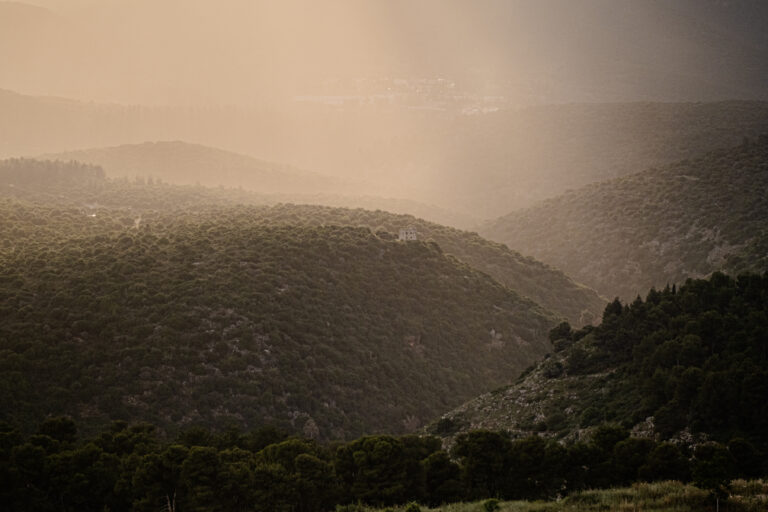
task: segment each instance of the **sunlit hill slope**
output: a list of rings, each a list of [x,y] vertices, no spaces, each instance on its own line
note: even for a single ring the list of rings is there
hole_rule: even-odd
[[[533,300],[546,309],[576,325],[581,325],[599,317],[606,301],[592,290],[575,282],[561,272],[499,244],[487,240],[476,234],[425,221],[410,215],[399,215],[379,210],[353,209],[279,203],[291,199],[298,201],[300,197],[289,195],[259,194],[242,190],[193,186],[181,187],[150,180],[108,179],[100,168],[82,167],[78,164],[47,163],[28,160],[11,160],[0,164],[0,170],[4,185],[0,190],[5,195],[26,201],[92,210],[99,207],[119,210],[129,219],[140,218],[143,211],[174,210],[212,206],[253,205],[254,220],[265,226],[279,225],[322,226],[328,225],[365,227],[374,232],[384,231],[395,235],[402,227],[413,226],[423,240],[436,242],[445,252],[494,278],[500,283]],[[58,227],[66,232],[83,226],[69,225]],[[61,235],[48,231],[48,237]],[[381,204],[372,200],[373,206]]]

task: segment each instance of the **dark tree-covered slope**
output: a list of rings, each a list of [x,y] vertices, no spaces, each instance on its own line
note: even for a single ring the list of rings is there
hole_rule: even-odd
[[[768,270],[768,137],[762,136],[732,149],[715,151],[701,156],[615,180],[589,186],[541,203],[535,207],[510,214],[486,225],[481,231],[485,236],[505,243],[556,267],[605,295],[631,299],[653,286],[662,287],[667,283],[681,282],[688,277],[703,277],[716,270],[731,272]]]
[[[537,432],[559,437],[578,438],[583,430],[605,422],[618,423],[642,436],[655,435],[661,439],[673,438],[686,442],[709,438],[722,441],[743,437],[763,449],[768,445],[768,342],[765,333],[768,322],[768,275],[744,274],[735,279],[717,272],[708,280],[689,280],[678,289],[651,290],[646,299],[623,304],[617,300],[606,307],[601,325],[574,331],[564,323],[550,333],[555,352],[530,369],[514,384],[468,402],[432,426],[436,431],[448,436],[473,428],[506,429],[520,435]]]
[[[413,226],[422,239],[435,242],[447,253],[476,269],[486,273],[502,284],[531,299],[546,309],[559,315],[579,326],[599,318],[606,301],[592,290],[575,282],[560,271],[510,249],[504,245],[489,241],[475,233],[463,231],[429,222],[407,215],[397,215],[386,212],[360,209],[346,209],[307,205],[276,205],[262,210],[261,216],[265,224],[350,225],[368,227],[376,232],[397,233],[400,227]]]
[[[195,423],[210,426],[275,424],[315,436],[341,439],[366,432],[406,432],[482,391],[499,385],[549,350],[546,333],[556,320],[539,306],[448,255],[435,242],[396,242],[390,234],[352,226],[310,226],[308,222],[269,222],[262,207],[220,204],[194,208],[160,210],[30,203],[28,199],[2,199],[0,209],[0,419],[28,427],[50,414],[69,414],[94,428],[113,419],[148,420],[168,429]],[[183,196],[183,188],[137,185],[111,191],[96,167],[51,164],[44,181],[49,185],[72,178],[71,172],[104,188],[105,197],[169,201]],[[28,182],[7,188],[31,187]]]
[[[447,253],[492,277],[502,284],[533,300],[546,309],[576,325],[582,325],[599,316],[606,302],[592,290],[576,283],[559,271],[509,249],[504,245],[488,241],[476,234],[432,223],[407,215],[398,215],[378,210],[333,208],[308,205],[274,204],[275,197],[236,190],[173,186],[154,182],[106,179],[101,168],[74,163],[50,162],[27,160],[10,160],[0,163],[0,194],[35,203],[43,202],[69,208],[75,206],[90,215],[97,215],[100,208],[120,210],[128,227],[142,217],[142,212],[163,211],[178,208],[198,208],[219,205],[245,204],[256,205],[252,209],[254,220],[263,225],[295,225],[310,226],[331,225],[367,227],[375,232],[384,231],[394,234],[401,228],[411,225],[417,229],[422,239],[436,242]],[[45,225],[36,225],[33,229],[46,229],[46,236],[84,227],[80,224],[60,223],[52,217]],[[88,224],[88,229],[95,233],[101,223]]]
[[[379,238],[363,228],[261,227],[252,222],[248,209],[199,216],[193,220],[152,219],[139,229],[92,237],[73,238],[54,246],[39,238],[22,249],[3,251],[2,258],[2,418],[27,425],[50,413],[68,414],[100,424],[114,418],[151,420],[165,426],[200,422],[208,425],[276,423],[311,432],[316,424],[323,436],[340,437],[374,431],[405,431],[476,393],[502,382],[546,351],[545,333],[552,321],[541,309],[481,274],[443,255],[438,247],[419,242],[406,244]],[[74,223],[90,220],[65,212]],[[62,213],[44,210],[37,218]]]

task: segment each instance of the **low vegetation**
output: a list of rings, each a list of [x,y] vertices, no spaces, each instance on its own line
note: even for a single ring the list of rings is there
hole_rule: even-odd
[[[433,507],[409,505],[382,509],[370,507],[338,507],[338,512],[436,512],[602,512],[607,510],[621,512],[694,512],[714,510],[718,507],[710,493],[693,485],[672,481],[655,483],[637,483],[630,487],[601,490],[580,491],[555,501],[502,501],[491,499],[468,503],[457,503]],[[733,493],[721,509],[736,512],[760,512],[768,508],[768,485],[762,480],[751,481],[737,480],[731,486]]]

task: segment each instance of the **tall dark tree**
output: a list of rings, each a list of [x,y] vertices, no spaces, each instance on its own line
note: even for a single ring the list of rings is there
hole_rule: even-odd
[[[464,485],[469,497],[473,499],[492,498],[499,498],[503,496],[507,482],[507,476],[510,466],[510,452],[511,442],[508,437],[496,432],[484,431],[475,431],[458,435],[452,454],[460,460]]]

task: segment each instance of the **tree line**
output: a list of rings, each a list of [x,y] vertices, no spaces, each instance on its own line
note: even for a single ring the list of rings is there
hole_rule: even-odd
[[[546,499],[583,489],[625,485],[636,481],[681,480],[722,492],[732,478],[765,475],[764,455],[743,439],[735,439],[726,444],[706,443],[693,449],[651,439],[635,438],[619,426],[603,425],[586,441],[565,445],[540,437],[513,439],[501,432],[475,431],[461,434],[448,452],[438,438],[429,436],[365,436],[350,442],[318,443],[307,438],[290,437],[271,427],[245,432],[232,428],[216,432],[199,427],[187,429],[171,440],[152,424],[116,422],[96,436],[80,440],[76,423],[65,416],[45,419],[34,433],[24,434],[6,424],[0,427],[0,498],[7,510],[68,511],[266,511],[301,512],[331,510],[338,506],[359,503],[385,507],[414,501],[430,505],[488,498],[513,499]]]
[[[582,411],[581,428],[612,420],[631,427],[653,416],[654,430],[662,439],[670,438],[685,430],[695,433],[703,433],[722,443],[737,437],[744,437],[764,451],[768,445],[768,408],[764,400],[768,392],[768,344],[764,333],[768,321],[768,274],[743,274],[734,278],[721,273],[715,273],[707,280],[689,280],[680,287],[668,286],[661,290],[652,289],[644,301],[639,297],[631,303],[622,304],[618,299],[607,305],[601,325],[573,331],[565,322],[550,332],[555,352],[564,354],[562,374],[572,376],[606,373],[607,393],[593,393],[578,406]]]

